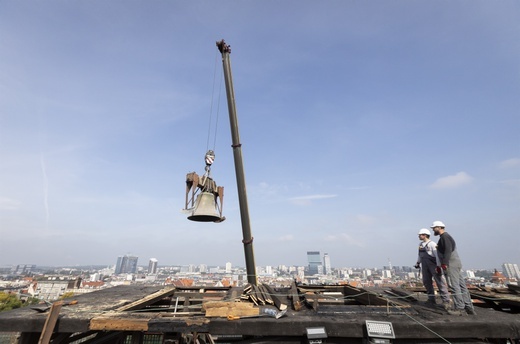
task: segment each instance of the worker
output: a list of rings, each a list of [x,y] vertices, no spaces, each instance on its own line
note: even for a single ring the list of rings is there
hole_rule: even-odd
[[[421,228],[418,233],[420,242],[417,262],[415,266],[418,269],[422,267],[422,280],[428,296],[427,304],[434,305],[436,304],[433,280],[434,280],[440,292],[443,306],[447,312],[450,308],[450,297],[446,281],[442,274],[437,272],[437,267],[440,266],[440,262],[437,252],[436,243],[430,240],[431,233],[427,228]]]
[[[440,221],[434,221],[431,227],[435,236],[440,236],[437,246],[437,250],[440,261],[440,268],[437,269],[438,272],[442,272],[446,275],[449,288],[453,298],[455,309],[448,311],[449,314],[456,315],[476,315],[469,292],[466,286],[466,282],[462,274],[462,263],[457,251],[456,243],[452,236],[446,232],[444,223]]]

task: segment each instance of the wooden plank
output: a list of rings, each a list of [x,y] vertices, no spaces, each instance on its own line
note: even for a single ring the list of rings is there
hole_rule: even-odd
[[[289,291],[289,298],[291,299],[293,308],[295,311],[299,311],[300,310],[302,306],[300,301],[298,289],[296,285],[296,282],[293,280],[291,287]]]
[[[260,310],[258,307],[254,308],[243,308],[223,307],[218,307],[214,308],[211,308],[206,311],[205,316],[208,317],[217,317],[238,316],[242,317],[247,316],[257,316],[260,314]]]
[[[147,296],[139,300],[133,302],[127,305],[117,308],[116,311],[127,311],[139,309],[143,308],[148,305],[152,304],[165,297],[170,296],[174,294],[176,289],[175,287],[168,287]]]
[[[311,305],[315,311],[317,310],[318,306],[318,295],[312,292],[306,292],[304,296],[307,303]]]
[[[252,295],[255,300],[257,300],[259,305],[265,305],[266,303],[266,301],[262,292],[258,285],[253,285],[253,293]]]
[[[515,294],[502,294],[491,292],[479,291],[471,290],[470,293],[471,297],[485,302],[492,307],[497,310],[501,310],[504,308],[511,308],[515,311],[520,310],[520,297]]]
[[[102,317],[97,317],[90,320],[89,330],[100,331],[148,331],[148,323],[149,319],[139,319],[121,318],[117,318],[113,316],[100,316]]]
[[[287,305],[281,301],[281,300],[276,294],[273,288],[266,284],[264,284],[265,289],[266,289],[270,296],[270,298],[276,307],[281,311],[287,309]]]
[[[207,310],[213,308],[223,307],[244,308],[253,308],[253,305],[249,302],[224,301],[208,301],[203,303],[202,308],[203,310]]]
[[[45,322],[43,330],[40,336],[38,344],[48,344],[51,338],[57,321],[59,316],[60,311],[63,305],[63,301],[57,301],[52,304],[49,313]]]
[[[244,316],[259,315],[259,308],[255,308],[253,304],[249,302],[235,302],[216,301],[204,303],[203,308],[205,311],[206,317],[226,317],[229,315],[240,316]]]
[[[306,285],[304,286],[298,286],[298,289],[302,292],[312,292],[316,293],[329,292],[343,292],[344,290],[344,286],[346,285]]]
[[[263,284],[259,284],[261,285],[258,285],[258,292],[261,296],[262,300],[263,298],[264,305],[267,304],[272,304],[272,300],[268,292],[265,288]]]

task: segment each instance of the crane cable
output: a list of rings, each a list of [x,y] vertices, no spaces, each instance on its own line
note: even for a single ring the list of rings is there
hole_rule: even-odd
[[[214,160],[215,156],[214,152],[215,150],[217,137],[219,114],[221,93],[222,91],[222,79],[223,73],[220,73],[220,80],[219,95],[217,99],[216,114],[215,124],[213,132],[214,137],[213,140],[213,147],[210,148],[210,140],[212,132],[213,110],[214,99],[217,68],[218,58],[218,54],[219,53],[215,52],[215,59],[213,81],[212,95],[211,99],[209,119],[207,139],[207,144],[206,148],[207,152],[205,158],[206,165],[205,169],[206,171],[206,175],[209,177],[210,167]]]

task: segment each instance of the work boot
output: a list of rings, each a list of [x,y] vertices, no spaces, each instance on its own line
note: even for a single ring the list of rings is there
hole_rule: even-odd
[[[465,310],[456,309],[454,310],[449,309],[448,311],[447,309],[447,313],[450,315],[461,316],[467,315],[466,314]]]
[[[465,309],[464,309],[467,314],[470,315],[476,315],[476,310],[475,312],[474,308],[470,307],[465,307]]]
[[[446,311],[451,310],[452,306],[451,308],[451,303],[449,302],[445,302],[444,304],[443,302],[443,307]]]
[[[425,306],[434,306],[436,305],[436,301],[433,299],[428,299],[425,304],[427,305]]]

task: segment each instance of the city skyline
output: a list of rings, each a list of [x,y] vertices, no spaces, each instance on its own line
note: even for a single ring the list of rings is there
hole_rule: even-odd
[[[242,226],[221,58],[215,42],[224,39],[229,45],[255,259],[255,265],[305,265],[307,251],[328,252],[334,266],[384,266],[389,258],[396,267],[415,263],[417,252],[417,232],[440,219],[454,238],[465,269],[499,267],[505,261],[519,262],[520,198],[520,78],[518,72],[520,53],[519,8],[517,1],[381,2],[287,0],[282,2],[186,2],[178,1],[120,2],[28,1],[0,1],[0,235],[8,241],[0,251],[0,265],[28,261],[47,265],[113,262],[113,257],[126,252],[141,257],[153,257],[164,263],[195,264],[219,260],[244,264]],[[189,222],[185,213],[186,173],[203,174],[207,149],[214,149],[211,177],[224,191],[222,223]]]
[[[245,265],[232,263],[228,261],[220,264],[207,263],[193,264],[162,264],[155,258],[143,258],[143,263],[139,265],[139,257],[131,255],[118,256],[115,264],[103,264],[63,265],[47,266],[35,264],[21,263],[9,265],[0,265],[0,269],[5,269],[9,268],[14,269],[20,273],[31,272],[36,269],[44,267],[53,268],[60,267],[65,268],[92,267],[96,266],[103,269],[114,269],[114,274],[128,273],[126,272],[121,272],[121,267],[125,258],[132,260],[131,273],[136,273],[139,268],[143,271],[156,271],[160,269],[173,267],[194,269],[206,273],[211,269],[217,268],[226,270],[227,273],[229,269],[241,269],[245,270]],[[291,268],[305,268],[308,273],[315,273],[323,275],[327,275],[327,265],[330,264],[330,269],[334,270],[349,269],[388,270],[414,269],[413,265],[395,265],[388,261],[389,265],[369,266],[333,266],[330,262],[330,257],[327,252],[322,255],[317,251],[307,251],[307,262],[303,264],[294,264],[256,265],[256,269],[277,269],[282,267]],[[513,262],[503,262],[500,266],[489,268],[463,268],[464,271],[477,271],[482,270],[491,271],[495,270],[503,272],[507,277],[520,279],[520,264]]]

